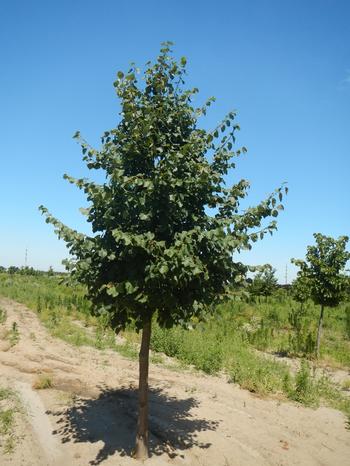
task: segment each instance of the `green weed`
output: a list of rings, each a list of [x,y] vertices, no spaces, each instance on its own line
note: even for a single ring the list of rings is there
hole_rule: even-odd
[[[16,438],[14,433],[15,421],[15,415],[18,410],[17,401],[15,395],[13,391],[9,389],[0,387],[0,447],[2,447],[4,453],[8,454],[12,452],[15,447],[15,442]],[[3,404],[6,400],[6,405]]]
[[[115,348],[117,352],[123,356],[134,360],[138,358],[138,350],[136,346],[128,342],[127,342],[123,344],[117,344]]]
[[[4,400],[9,398],[13,393],[10,389],[0,387],[0,401]]]
[[[7,318],[7,313],[5,309],[4,311],[1,307],[0,310],[0,324],[6,323],[5,322]]]
[[[6,339],[10,342],[11,346],[15,346],[19,341],[20,337],[18,327],[17,322],[13,322],[10,330],[8,332],[7,330]]]
[[[2,410],[0,413],[0,434],[4,435],[8,434],[11,430],[13,426],[14,422],[14,409],[5,409],[7,410]]]
[[[345,311],[345,332],[348,339],[350,340],[350,306],[346,306]]]
[[[349,390],[350,392],[350,379],[347,379],[343,381],[342,385],[342,389],[345,390]]]
[[[293,390],[289,393],[289,397],[294,400],[308,406],[317,406],[319,400],[316,385],[312,376],[311,375],[310,367],[307,361],[303,360],[301,363],[301,366],[295,377],[295,386]]]

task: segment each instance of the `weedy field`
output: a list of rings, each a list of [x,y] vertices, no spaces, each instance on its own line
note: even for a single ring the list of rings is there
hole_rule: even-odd
[[[237,457],[242,465],[311,464],[344,464],[350,453],[349,420],[350,409],[348,305],[343,304],[326,315],[320,360],[314,358],[313,341],[317,323],[318,310],[309,303],[302,307],[281,289],[274,296],[256,302],[243,292],[217,308],[215,315],[200,323],[193,321],[187,330],[177,327],[167,330],[153,325],[150,377],[150,464],[156,466],[188,464],[202,466],[235,464]],[[63,276],[52,274],[27,275],[19,273],[0,273],[0,463],[6,465],[46,466],[66,464],[72,466],[123,464],[127,466],[134,464],[131,457],[135,434],[138,376],[139,336],[131,326],[116,336],[101,319],[92,316],[82,287],[61,284]]]
[[[251,298],[244,293],[235,295],[233,299],[219,306],[216,313],[205,322],[198,323],[194,321],[188,330],[177,327],[167,330],[154,324],[151,342],[151,362],[169,364],[168,356],[178,362],[172,364],[173,369],[186,366],[211,374],[224,374],[229,380],[258,395],[293,400],[308,406],[316,407],[322,404],[336,408],[350,415],[350,302],[326,311],[320,359],[314,360],[314,349],[319,309],[310,302],[303,305],[294,301],[285,289],[279,289],[273,296],[261,299]],[[102,320],[92,316],[82,287],[62,284],[62,277],[44,274],[36,276],[2,273],[0,277],[0,294],[25,304],[35,312],[52,335],[76,346],[92,346],[98,349],[112,349],[127,357],[135,359],[138,353],[139,337],[131,327],[117,337]],[[15,323],[7,338],[13,345],[18,337]],[[6,318],[5,314],[0,312],[0,318]]]

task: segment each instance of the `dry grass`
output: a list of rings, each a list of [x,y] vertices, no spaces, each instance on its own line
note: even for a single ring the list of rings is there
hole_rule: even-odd
[[[32,386],[33,388],[37,390],[44,389],[49,389],[53,387],[53,381],[51,376],[47,374],[40,374],[34,382]]]

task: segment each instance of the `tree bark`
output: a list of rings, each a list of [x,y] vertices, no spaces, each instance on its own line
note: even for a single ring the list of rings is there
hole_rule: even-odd
[[[139,354],[139,391],[138,395],[139,403],[139,409],[137,427],[136,441],[134,453],[134,459],[144,460],[149,457],[148,442],[148,383],[149,361],[149,352],[151,332],[151,317],[144,324],[142,334],[141,346]]]
[[[321,337],[323,322],[324,311],[324,307],[325,306],[321,305],[321,310],[319,319],[317,335],[316,350],[316,355],[317,359],[319,358],[320,350],[320,345]]]

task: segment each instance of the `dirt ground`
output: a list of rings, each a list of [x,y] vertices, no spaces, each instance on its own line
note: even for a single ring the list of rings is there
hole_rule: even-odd
[[[24,408],[16,417],[16,448],[11,455],[0,453],[0,465],[5,466],[41,466],[134,465],[138,463],[130,457],[134,443],[136,415],[137,362],[127,360],[111,350],[100,351],[89,347],[76,348],[50,336],[34,314],[24,306],[4,298],[0,298],[0,307],[7,311],[7,322],[1,326],[9,328],[17,321],[20,337],[18,343],[11,347],[0,337],[0,386],[14,387]],[[189,371],[174,371],[158,365],[150,365],[150,436],[151,458],[144,463],[151,466],[170,465],[212,466],[313,465],[350,466],[350,434],[345,416],[336,410],[321,408],[314,410],[276,400],[263,400],[220,378],[194,374]],[[53,388],[38,391],[31,388],[40,374],[49,374],[54,384]]]

